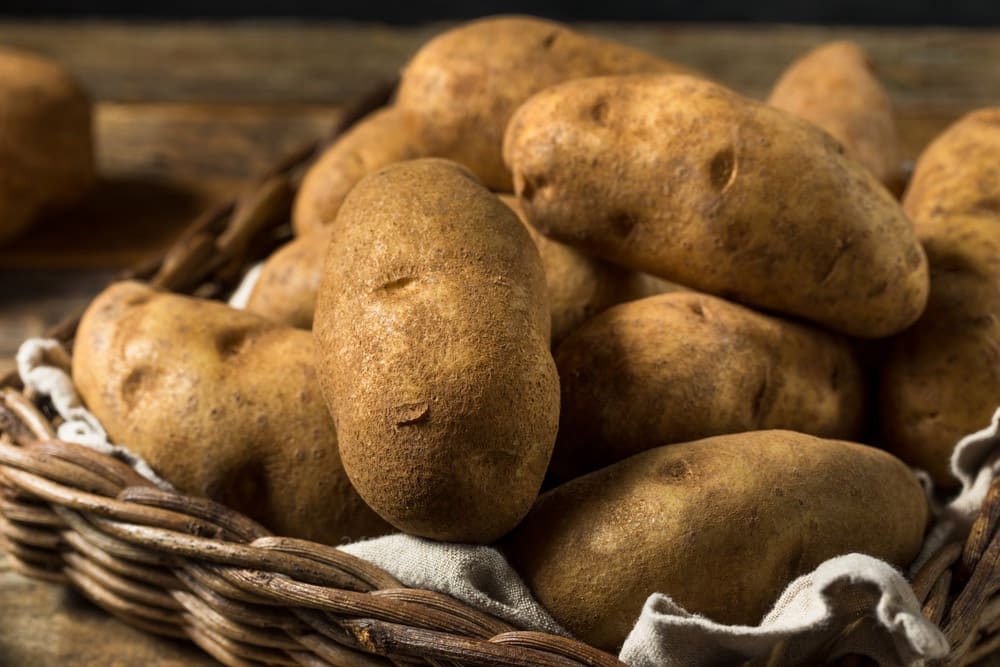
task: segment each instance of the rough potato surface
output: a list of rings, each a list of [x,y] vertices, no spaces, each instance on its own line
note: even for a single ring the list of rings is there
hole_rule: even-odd
[[[552,317],[552,344],[556,344],[583,322],[612,305],[665,292],[683,289],[653,276],[629,270],[583,253],[571,247],[548,238],[537,231],[524,217],[516,198],[510,195],[501,195],[500,199],[518,215],[538,249],[545,272]]]
[[[323,266],[329,235],[327,228],[293,239],[273,253],[265,262],[248,300],[246,309],[280,323],[303,329],[311,329],[316,305],[316,295],[323,270]]]
[[[468,167],[486,185],[496,191],[511,191],[511,176],[502,159],[501,149],[504,130],[515,109],[533,94],[556,83],[576,78],[609,74],[648,72],[672,73],[686,71],[681,67],[627,46],[579,33],[553,21],[521,16],[498,16],[472,21],[444,33],[426,43],[413,57],[404,69],[396,103],[427,118],[424,140],[431,149],[431,155],[452,159]]]
[[[69,73],[54,63],[33,55],[9,49],[0,49],[0,243],[18,234],[45,212],[74,203],[90,188],[96,178],[92,133],[91,105],[88,95]]]
[[[550,469],[559,480],[571,479],[653,447],[727,433],[783,428],[825,437],[856,439],[862,434],[866,393],[861,367],[849,344],[842,338],[805,325],[761,314],[709,295],[680,292],[655,296],[615,306],[580,326],[556,348],[554,355],[560,375],[562,397],[559,434]]]
[[[951,488],[959,484],[950,471],[950,458],[955,445],[963,436],[986,427],[1000,403],[1000,107],[971,112],[940,135],[920,157],[903,203],[928,254],[931,276],[931,292],[926,312],[914,326],[889,342],[881,378],[881,421],[884,439],[891,450],[912,465],[929,471],[938,487]]]
[[[647,597],[654,592],[667,594],[686,609],[722,623],[757,625],[787,583],[832,557],[860,551],[905,569],[920,549],[928,516],[925,494],[910,468],[885,452],[857,444],[821,439],[786,431],[759,431],[659,447],[572,481],[542,495],[520,526],[505,539],[501,548],[543,606],[580,640],[610,651],[619,646],[633,626]]]
[[[320,287],[314,329],[320,352],[321,385],[337,424],[341,454],[351,480],[367,503],[397,528],[417,535],[449,541],[491,542],[510,530],[528,510],[540,487],[550,457],[558,422],[558,379],[549,349],[550,314],[542,265],[533,243],[514,213],[460,166],[443,160],[429,159],[398,163],[367,176],[347,197],[332,229],[326,264]]]
[[[89,409],[97,416],[114,442],[126,445],[183,492],[209,497],[250,516],[278,534],[332,544],[392,530],[364,504],[347,479],[338,454],[336,432],[317,385],[311,334],[271,323],[264,318],[217,303],[159,292],[139,283],[125,282],[110,286],[89,307],[81,323],[74,346],[73,377]]]
[[[874,338],[892,335],[913,323],[925,307],[928,285],[926,257],[898,203],[866,168],[843,156],[843,147],[823,131],[788,113],[742,97],[716,84],[686,76],[637,75],[583,79],[554,86],[532,97],[512,118],[505,137],[505,159],[513,170],[516,191],[528,219],[546,235],[612,261],[736,301],[805,318],[854,336]]]
[[[771,92],[768,103],[775,107],[788,111],[824,129],[844,146],[847,155],[869,168],[882,183],[894,193],[902,190],[901,158],[898,137],[891,101],[880,81],[868,54],[858,44],[848,41],[838,41],[822,45],[796,60],[782,75]]]
[[[294,203],[292,222],[295,233],[301,235],[323,229],[333,222],[345,196],[365,175],[391,163],[434,155],[427,143],[423,118],[417,114],[394,106],[373,112],[360,121],[323,152],[306,173]]]

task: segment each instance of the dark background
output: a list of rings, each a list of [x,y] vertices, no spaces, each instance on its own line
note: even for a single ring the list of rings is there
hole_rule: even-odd
[[[800,23],[932,25],[1000,25],[1000,0],[712,0],[604,0],[598,1],[544,0],[513,2],[461,0],[393,2],[386,0],[166,0],[0,0],[0,15],[28,17],[219,18],[270,17],[348,19],[394,23],[412,23],[448,19],[463,19],[495,13],[531,13],[561,20],[722,21],[734,22],[743,21]]]

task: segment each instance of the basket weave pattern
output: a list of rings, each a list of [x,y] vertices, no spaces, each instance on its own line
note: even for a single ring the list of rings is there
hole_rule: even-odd
[[[101,607],[135,627],[155,634],[189,639],[225,665],[474,665],[559,667],[623,665],[616,658],[576,641],[543,633],[522,631],[440,593],[407,588],[376,566],[328,546],[272,535],[258,524],[216,502],[158,489],[120,460],[56,438],[57,419],[44,401],[25,392],[15,376],[0,379],[0,551],[6,551],[12,568],[29,577],[74,587]],[[276,241],[274,230],[286,222],[298,172],[317,152],[318,142],[289,156],[239,197],[198,219],[165,256],[125,275],[171,291],[209,296],[224,295],[251,261],[265,254]],[[1000,651],[1000,478],[994,484],[966,540],[947,545],[931,558],[911,582],[925,615],[942,627],[954,650],[943,665],[963,665]],[[347,112],[338,132],[388,99],[391,89],[385,86]],[[48,334],[69,345],[80,314],[74,314]],[[862,659],[848,657],[841,664],[865,664]],[[768,656],[752,663],[767,666]]]

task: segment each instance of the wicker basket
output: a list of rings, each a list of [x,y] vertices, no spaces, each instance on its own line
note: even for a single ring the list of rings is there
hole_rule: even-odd
[[[251,520],[215,502],[159,490],[118,459],[55,438],[57,419],[47,402],[25,392],[13,375],[0,380],[0,545],[14,569],[32,578],[73,586],[99,606],[129,624],[150,633],[189,639],[225,665],[510,665],[550,667],[622,665],[616,658],[579,642],[543,633],[519,631],[446,595],[406,588],[381,569],[333,548],[296,539],[276,537]],[[145,280],[163,289],[209,297],[227,293],[249,263],[265,255],[280,240],[274,231],[287,220],[297,175],[321,147],[319,141],[284,160],[238,198],[195,221],[163,258],[128,272],[124,277]],[[943,664],[964,665],[1000,651],[1000,483],[997,479],[966,541],[944,546],[910,582],[926,616],[941,625],[954,650]],[[392,88],[387,86],[352,107],[337,133],[389,99]],[[80,314],[74,314],[47,334],[67,344],[71,343]],[[862,658],[847,657],[840,664],[866,664]],[[752,664],[767,665],[767,656]]]

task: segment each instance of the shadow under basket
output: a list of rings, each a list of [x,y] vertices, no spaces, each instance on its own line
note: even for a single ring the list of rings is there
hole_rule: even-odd
[[[57,420],[46,402],[24,390],[15,374],[0,380],[0,551],[6,552],[12,568],[26,576],[74,588],[125,623],[153,634],[188,639],[225,665],[339,665],[467,665],[561,667],[623,665],[616,658],[580,642],[545,633],[520,631],[451,597],[431,591],[406,588],[378,567],[331,547],[273,535],[253,521],[213,501],[160,490],[118,459],[56,438]],[[211,298],[227,295],[250,265],[280,243],[300,174],[327,142],[315,142],[283,160],[237,198],[196,219],[164,257],[127,272],[121,278],[143,280],[161,289]],[[945,545],[910,582],[926,616],[941,626],[953,649],[942,665],[967,665],[1000,650],[1000,478],[993,485],[966,540]],[[389,100],[394,86],[384,86],[349,109],[331,139]],[[74,313],[46,334],[70,347],[81,313]],[[766,666],[781,652],[781,646],[748,664]],[[868,658],[848,655],[832,664],[866,665]],[[827,658],[820,653],[807,664],[823,664]]]

